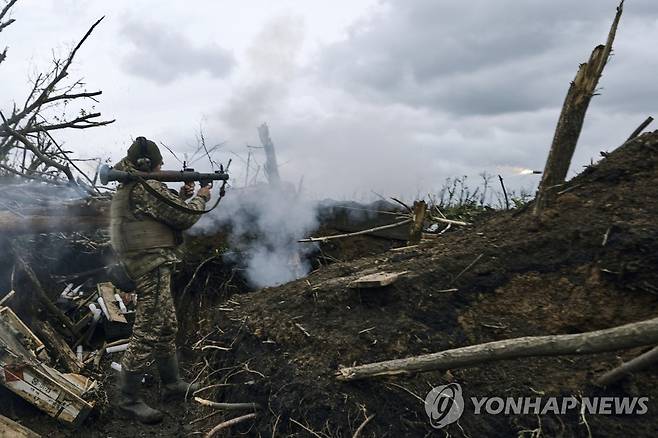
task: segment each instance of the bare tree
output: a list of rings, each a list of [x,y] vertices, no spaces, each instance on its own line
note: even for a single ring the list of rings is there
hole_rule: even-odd
[[[10,18],[6,18],[10,10],[13,6],[18,0],[9,0],[0,12],[0,33],[5,28],[15,22],[15,20]],[[0,64],[6,59],[7,47],[5,47],[1,53],[0,51]]]
[[[94,104],[103,91],[88,91],[82,79],[69,80],[69,70],[77,53],[104,17],[93,24],[66,57],[53,59],[50,71],[38,74],[32,82],[32,86],[22,104],[18,105],[15,101],[10,111],[0,111],[0,172],[20,175],[28,178],[53,182],[67,181],[75,186],[83,183],[73,175],[75,170],[93,187],[93,181],[83,173],[69,156],[70,151],[64,150],[53,137],[53,132],[65,129],[85,129],[107,125],[115,121],[101,119],[101,113],[94,111]],[[6,18],[18,0],[8,0],[0,13],[0,32],[16,20]],[[69,108],[73,107],[73,102],[82,106],[73,116],[69,115]],[[0,63],[6,59],[7,48],[0,52]]]

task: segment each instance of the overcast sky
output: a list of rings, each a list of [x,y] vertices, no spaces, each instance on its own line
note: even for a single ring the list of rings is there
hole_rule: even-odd
[[[118,121],[108,127],[59,135],[80,156],[120,159],[132,138],[141,135],[172,146],[180,157],[196,148],[196,134],[202,125],[208,144],[226,143],[214,157],[221,162],[233,156],[236,182],[243,183],[247,144],[259,145],[256,126],[268,121],[284,178],[296,184],[303,175],[306,192],[316,197],[365,197],[371,192],[406,196],[437,191],[447,177],[486,172],[503,175],[510,186],[534,188],[537,176],[513,176],[512,166],[542,170],[564,95],[580,63],[586,61],[594,46],[604,42],[617,5],[617,0],[470,0],[340,0],[142,1],[19,0],[12,15],[17,21],[0,34],[0,46],[9,45],[8,59],[0,66],[0,104],[6,111],[13,100],[21,103],[29,89],[28,77],[46,68],[53,53],[65,54],[97,18],[107,16],[79,53],[71,77],[83,77],[89,89],[104,90],[96,109]],[[593,99],[570,176],[602,151],[614,148],[648,115],[655,115],[658,29],[658,3],[654,0],[627,0],[611,59],[600,82],[601,94]],[[175,167],[179,164],[165,152],[166,167]],[[263,162],[262,151],[255,150],[257,162]]]

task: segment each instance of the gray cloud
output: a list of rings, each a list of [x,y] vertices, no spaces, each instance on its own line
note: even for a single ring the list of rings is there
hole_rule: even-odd
[[[299,17],[281,16],[266,23],[247,50],[246,59],[246,70],[234,87],[231,96],[220,110],[219,116],[226,126],[233,131],[244,129],[251,129],[268,117],[280,110],[281,101],[286,99],[298,69],[297,60],[304,38],[304,23]]]
[[[348,38],[328,48],[319,67],[319,73],[336,85],[378,102],[399,102],[418,107],[426,107],[455,114],[493,114],[535,110],[559,105],[563,98],[562,91],[575,74],[578,63],[585,61],[594,45],[604,42],[617,4],[616,0],[575,2],[563,0],[549,2],[537,0],[519,2],[514,0],[457,2],[445,0],[383,0],[384,12],[354,26]],[[617,43],[623,46],[626,27],[654,27],[658,14],[658,4],[649,0],[627,1]],[[640,67],[643,60],[634,55],[624,57],[624,68],[632,71],[633,67]],[[624,91],[638,96],[642,93],[632,85]],[[645,56],[652,48],[644,44]]]
[[[209,43],[202,45],[196,45],[185,36],[172,30],[168,26],[147,22],[130,21],[122,27],[121,32],[134,48],[122,59],[122,66],[127,72],[153,81],[162,84],[166,84],[184,76],[204,72],[219,78],[227,76],[231,71],[235,63],[234,54],[214,43]]]

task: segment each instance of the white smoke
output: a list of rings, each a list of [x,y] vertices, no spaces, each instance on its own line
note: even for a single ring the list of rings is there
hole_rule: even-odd
[[[284,184],[277,186],[261,184],[256,186],[230,191],[217,209],[203,217],[191,232],[195,234],[209,234],[223,230],[228,233],[228,242],[231,248],[231,260],[246,264],[246,278],[255,287],[264,287],[282,284],[306,276],[311,268],[305,257],[313,248],[307,244],[298,244],[298,240],[306,236],[318,227],[317,209],[316,204],[302,198],[290,187]]]

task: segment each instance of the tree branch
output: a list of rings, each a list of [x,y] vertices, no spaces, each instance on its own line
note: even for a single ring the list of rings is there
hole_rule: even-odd
[[[66,175],[70,183],[77,185],[77,184],[68,165],[64,165],[46,156],[24,135],[9,127],[7,120],[2,112],[0,112],[0,116],[3,120],[5,125],[5,129],[9,131],[9,133],[22,143],[37,157],[44,163],[61,171]]]
[[[18,113],[13,115],[5,124],[8,125],[12,125],[42,105],[47,100],[49,96],[54,90],[57,84],[68,75],[68,69],[72,62],[78,50],[91,34],[95,28],[105,17],[100,17],[89,29],[71,52],[61,68],[60,70],[58,62],[56,62],[55,73],[54,77],[41,92],[34,102],[26,106],[23,110]]]

